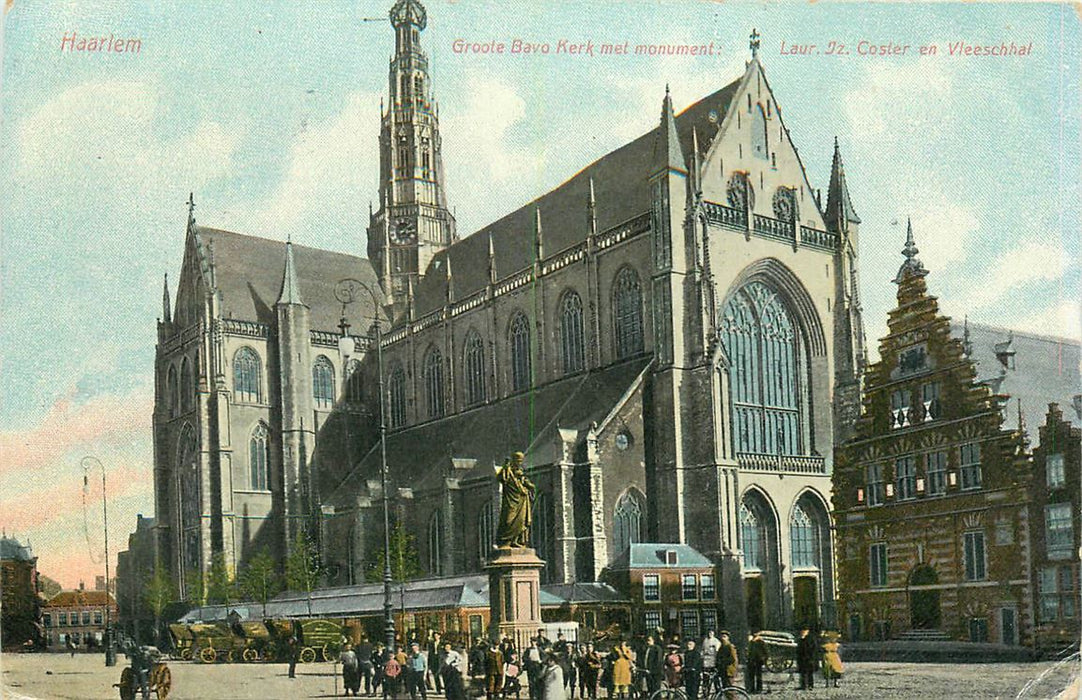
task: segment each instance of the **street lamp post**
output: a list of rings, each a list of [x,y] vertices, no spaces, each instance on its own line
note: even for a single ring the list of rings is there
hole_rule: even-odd
[[[84,493],[89,493],[89,469],[95,464],[101,468],[102,477],[103,501],[104,546],[105,558],[105,590],[106,594],[105,609],[105,629],[104,633],[105,653],[105,666],[111,667],[116,665],[116,652],[113,642],[110,596],[110,578],[108,532],[108,519],[106,481],[106,472],[104,464],[94,456],[86,456],[81,459],[81,464],[84,470]]]
[[[376,349],[379,401],[379,432],[381,479],[384,531],[384,541],[383,545],[384,561],[383,581],[384,587],[384,628],[386,648],[393,650],[396,645],[396,635],[393,617],[391,554],[390,553],[390,519],[389,515],[388,468],[386,452],[386,422],[385,418],[382,351],[382,338],[379,312],[381,305],[377,296],[369,286],[358,280],[350,278],[339,281],[335,289],[336,298],[343,304],[340,349],[351,349],[352,340],[348,335],[349,324],[345,321],[345,307],[356,299],[357,289],[363,289],[371,298],[373,303],[374,323],[374,341]]]

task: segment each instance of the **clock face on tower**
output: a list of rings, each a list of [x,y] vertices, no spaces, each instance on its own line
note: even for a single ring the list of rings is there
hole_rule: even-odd
[[[395,241],[400,244],[404,244],[414,242],[416,235],[416,223],[409,219],[405,218],[396,221],[392,229],[392,236]]]

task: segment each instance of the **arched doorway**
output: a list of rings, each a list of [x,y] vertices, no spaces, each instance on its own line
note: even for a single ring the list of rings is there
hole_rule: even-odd
[[[778,561],[778,534],[777,517],[773,507],[760,490],[752,488],[743,497],[740,508],[740,527],[747,622],[750,629],[763,629],[776,627],[779,623],[780,567]]]
[[[806,490],[797,500],[790,514],[789,523],[790,561],[792,573],[793,623],[796,627],[814,629],[824,626],[833,628],[837,625],[834,610],[830,528],[829,517],[823,501],[814,491]]]
[[[939,629],[941,622],[939,590],[917,588],[924,586],[931,586],[938,583],[938,576],[934,568],[925,564],[915,568],[909,579],[909,592],[911,619],[911,628],[916,629]]]

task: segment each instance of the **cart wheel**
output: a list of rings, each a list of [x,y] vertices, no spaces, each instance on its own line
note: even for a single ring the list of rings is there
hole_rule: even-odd
[[[245,662],[252,663],[258,660],[259,655],[257,651],[253,648],[245,648],[242,653],[242,657]]]
[[[192,651],[191,647],[187,647],[182,649],[180,653],[180,658],[183,660],[188,661],[192,660]]]
[[[217,660],[217,651],[212,647],[205,647],[200,652],[199,656],[203,663],[211,664]]]
[[[322,648],[322,655],[324,660],[327,661],[336,662],[340,657],[340,649],[336,646],[325,644]]]
[[[316,650],[310,647],[306,647],[301,650],[299,657],[300,662],[305,663],[311,663],[315,661],[316,657]]]
[[[158,672],[156,686],[157,695],[159,700],[166,700],[171,689],[171,671],[166,665],[157,666]]]
[[[230,663],[236,662],[237,655],[234,650],[231,649],[225,652],[224,661]]]
[[[131,668],[123,668],[121,676],[118,686],[121,700],[134,700],[135,696],[134,680],[133,673]]]

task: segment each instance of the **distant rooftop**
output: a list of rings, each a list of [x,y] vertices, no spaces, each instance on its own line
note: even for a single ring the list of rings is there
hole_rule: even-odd
[[[23,545],[16,539],[4,536],[0,540],[0,560],[17,561],[32,561],[34,557],[29,545]]]
[[[1004,429],[1018,428],[1019,400],[1025,426],[1034,440],[1038,426],[1043,425],[1050,402],[1061,405],[1064,418],[1076,426],[1082,425],[1082,343],[1076,340],[1017,331],[971,322],[969,328],[970,357],[977,363],[977,380],[987,384],[994,393],[1008,395],[1010,399],[1004,409]],[[963,340],[963,323],[952,322],[952,336]]]

